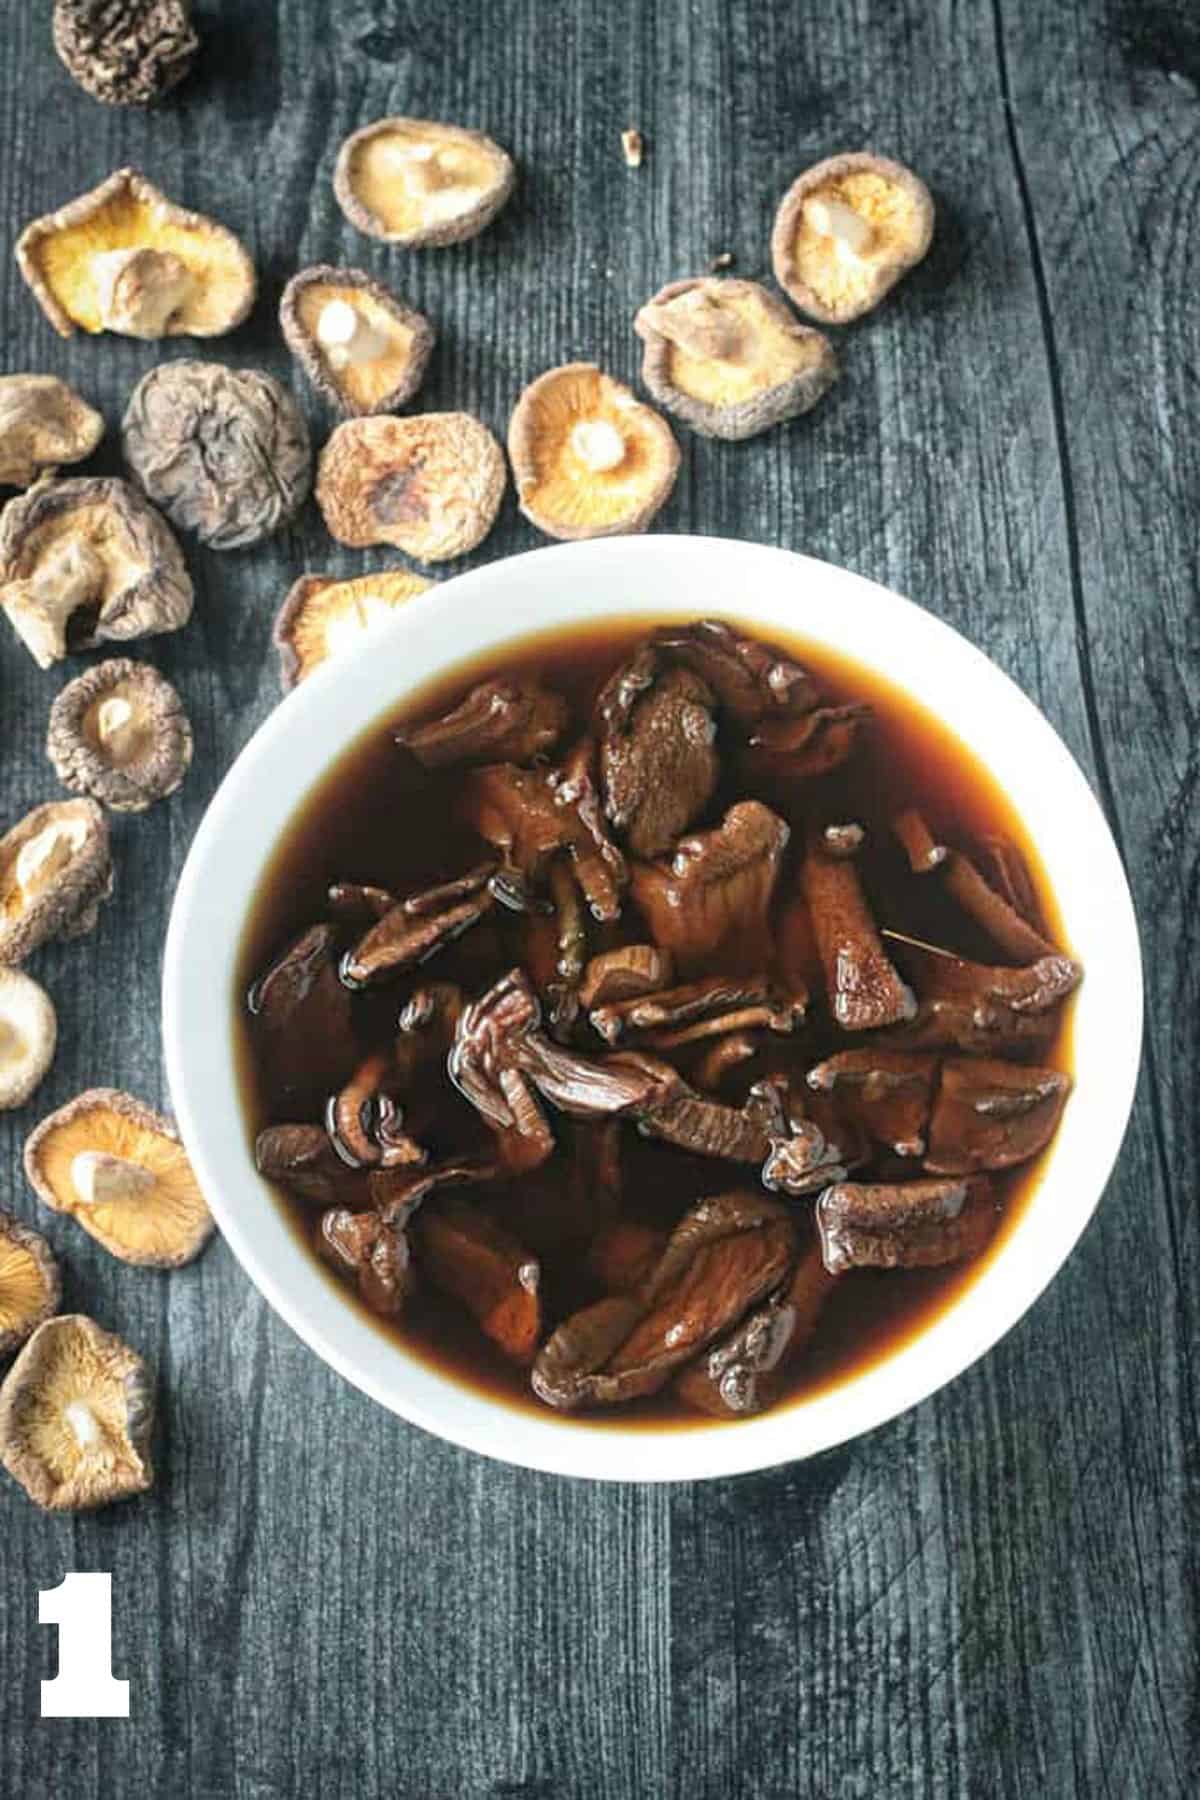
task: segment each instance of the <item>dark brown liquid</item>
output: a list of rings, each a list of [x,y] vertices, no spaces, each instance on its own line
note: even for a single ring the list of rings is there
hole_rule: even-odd
[[[305,927],[326,915],[325,892],[335,880],[373,884],[404,894],[460,874],[488,851],[456,815],[461,770],[426,773],[392,743],[398,726],[448,710],[472,683],[494,673],[535,675],[569,699],[575,722],[587,720],[598,687],[658,620],[644,616],[529,638],[466,664],[371,724],[301,804],[270,861],[245,930],[235,1011],[248,1136],[268,1122],[243,1011],[244,992],[255,976]],[[763,633],[811,671],[832,702],[869,701],[876,715],[865,744],[840,772],[790,793],[774,785],[757,795],[794,825],[817,804],[824,819],[865,824],[868,844],[858,863],[879,924],[988,962],[996,953],[942,897],[937,883],[912,879],[888,832],[888,821],[904,806],[918,805],[936,834],[964,847],[988,835],[1008,839],[1026,858],[1049,934],[1063,944],[1060,918],[1035,849],[1007,798],[977,759],[925,708],[872,671],[807,642]],[[918,1271],[856,1272],[841,1278],[795,1371],[791,1399],[827,1390],[894,1352],[925,1328],[969,1287],[1003,1239],[1040,1176],[1037,1161],[996,1179],[1004,1216],[988,1251],[969,1265]],[[399,1322],[380,1320],[363,1307],[355,1291],[328,1271],[347,1303],[436,1369],[494,1397],[550,1416],[529,1389],[528,1372],[510,1366],[455,1303],[423,1288]],[[750,1171],[644,1141],[631,1131],[623,1133],[623,1215],[668,1228],[700,1197],[746,1184]],[[556,1257],[553,1246],[567,1159],[561,1153],[487,1202],[497,1216],[541,1255],[548,1327],[575,1306],[596,1297],[577,1256]],[[410,989],[431,978],[455,981],[474,994],[515,963],[530,963],[529,927],[505,914],[470,933],[416,975],[358,1000],[364,1036],[386,1042]],[[573,1415],[565,1423],[593,1428],[615,1423],[703,1427],[716,1422],[684,1408],[669,1392],[606,1412]],[[486,1143],[472,1112],[446,1082],[431,1141],[437,1155]],[[836,1046],[815,1024],[772,1053],[800,1073]],[[630,903],[619,927],[594,928],[592,951],[647,938]],[[316,1211],[281,1194],[280,1202],[308,1246],[312,1243]],[[1038,1062],[1069,1068],[1070,1003],[1057,1042]],[[744,782],[719,792],[702,827],[748,793]],[[778,888],[782,900],[795,888],[792,862],[788,859]],[[746,1083],[763,1070],[751,1062]]]

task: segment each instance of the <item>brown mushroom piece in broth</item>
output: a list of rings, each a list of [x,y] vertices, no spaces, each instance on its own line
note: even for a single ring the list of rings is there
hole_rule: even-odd
[[[657,944],[671,952],[683,973],[701,968],[709,958],[728,968],[760,965],[770,938],[769,917],[783,854],[791,833],[787,824],[759,801],[742,801],[729,809],[719,828],[681,839],[669,859],[632,865],[632,894]]]
[[[801,866],[801,885],[807,903],[824,971],[827,1000],[834,1019],[844,1030],[855,1031],[877,1028],[912,1018],[917,1002],[888,958],[852,860],[829,853],[828,847],[814,836],[807,843]]]
[[[561,697],[535,683],[519,683],[491,680],[476,685],[451,712],[398,734],[398,740],[427,768],[510,761],[525,764],[551,752],[566,727],[568,710]]]
[[[940,1088],[930,1121],[925,1167],[938,1173],[961,1174],[981,1170],[1001,1170],[1029,1160],[1046,1146],[1055,1131],[1072,1084],[1063,1071],[984,1058],[952,1058],[943,1064]]]
[[[838,1106],[874,1140],[898,1156],[918,1158],[925,1153],[927,1129],[938,1077],[938,1060],[934,1055],[877,1048],[874,1043],[868,1048],[843,1051],[808,1069],[806,1080],[812,1089],[835,1096]]]
[[[988,1180],[927,1179],[900,1183],[872,1185],[845,1182],[828,1187],[819,1199],[816,1213],[825,1267],[833,1275],[853,1269],[906,1269],[932,1267],[962,1261],[977,1254],[994,1232],[997,1217]]]
[[[596,731],[605,815],[635,857],[652,858],[668,851],[683,832],[705,812],[720,778],[713,694],[701,677],[688,669],[666,665],[652,647],[647,646],[613,675],[597,699]]]

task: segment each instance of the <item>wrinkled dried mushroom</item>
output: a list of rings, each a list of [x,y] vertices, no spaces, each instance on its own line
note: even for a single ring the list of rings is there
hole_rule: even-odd
[[[25,488],[63,464],[72,464],[87,458],[100,442],[104,431],[104,419],[64,382],[49,375],[20,374],[0,377],[0,485]]]
[[[179,529],[190,530],[213,549],[228,550],[252,545],[276,532],[294,516],[310,492],[313,454],[306,423],[292,395],[270,376],[254,370],[236,370],[220,364],[186,360],[168,363],[148,371],[133,391],[122,424],[124,457],[143,488]]]
[[[180,550],[167,524],[131,485],[119,479],[79,477],[42,483],[10,502],[0,517],[0,605],[41,668],[46,668],[69,653],[179,629],[192,615],[193,589]]]
[[[113,876],[108,828],[101,807],[89,798],[45,803],[34,809],[0,839],[0,964],[19,964],[43,943],[53,938],[68,939],[88,934],[96,925],[101,904],[112,892]]]
[[[145,1362],[120,1339],[81,1314],[48,1318],[33,1334],[0,1387],[0,1460],[33,1501],[49,1511],[76,1511],[96,1508],[145,1492],[154,1480],[150,1449],[154,1418],[153,1384]]]
[[[637,313],[633,326],[645,345],[641,379],[659,404],[702,435],[728,440],[743,440],[811,410],[837,379],[838,367],[832,346],[822,333],[797,321],[787,308],[756,282],[702,277],[667,284]]]
[[[506,152],[482,132],[434,121],[398,116],[378,120],[353,133],[341,146],[335,167],[334,188],[339,204],[351,224],[371,237],[408,247],[445,247],[474,237],[489,224],[512,194],[516,168]]]
[[[149,105],[161,99],[188,74],[200,46],[192,25],[190,0],[54,0],[53,37],[57,53],[76,84],[95,99],[112,105]]]
[[[236,236],[219,223],[176,205],[134,169],[124,167],[79,199],[25,227],[15,251],[21,272],[50,321],[62,336],[71,336],[77,328],[93,334],[107,330],[143,340],[174,336],[216,337],[232,330],[248,316],[256,294],[254,263]]]
[[[280,657],[284,687],[293,688],[322,664],[357,648],[391,619],[406,602],[433,586],[430,580],[402,568],[343,580],[315,574],[302,575],[291,588],[273,627],[273,640]]]
[[[932,236],[935,209],[928,188],[909,168],[867,151],[830,157],[804,172],[790,187],[779,206],[772,234],[772,254],[775,277],[794,302],[808,315],[828,323],[847,323],[871,311],[906,273],[926,255]]]
[[[57,1261],[43,1237],[0,1207],[0,1356],[6,1356],[19,1347],[43,1322],[57,1311],[61,1297],[61,1282]]]
[[[43,1120],[26,1141],[24,1160],[27,1178],[44,1205],[70,1215],[112,1255],[135,1265],[174,1268],[195,1259],[215,1228],[184,1149],[171,1124],[130,1095],[111,1089],[91,1089]]]
[[[89,794],[116,811],[141,811],[177,790],[190,766],[193,747],[191,729],[178,692],[151,665],[115,658],[94,666],[65,687],[51,706],[47,751],[62,784],[76,793]]]
[[[24,1104],[40,1084],[52,1063],[57,1039],[57,1020],[54,1006],[46,992],[32,978],[15,968],[0,966],[0,1110],[12,1110]]]
[[[513,412],[508,431],[508,446],[521,512],[551,538],[570,540],[644,531],[667,500],[676,480],[681,455],[668,424],[622,383],[589,363],[574,363],[547,371],[523,390]]]
[[[469,552],[485,539],[495,520],[507,480],[502,450],[483,423],[464,413],[436,413],[402,418],[375,416],[347,421],[335,429],[320,455],[315,495],[332,537],[353,548],[389,543],[425,563],[445,561]]]
[[[404,305],[382,284],[361,270],[319,265],[302,270],[287,283],[280,302],[280,319],[285,342],[316,389],[344,414],[357,415],[390,412],[403,406],[420,387],[434,342],[433,328],[422,314]]]

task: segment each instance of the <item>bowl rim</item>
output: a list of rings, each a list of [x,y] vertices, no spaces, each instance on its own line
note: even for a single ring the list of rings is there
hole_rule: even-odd
[[[546,546],[491,563],[439,584],[409,603],[362,648],[326,664],[288,694],[260,725],[224,776],[197,829],[174,897],[163,962],[163,1026],[167,1078],[181,1136],[218,1224],[250,1280],[297,1335],[344,1378],[394,1413],[466,1449],[538,1471],[616,1481],[690,1480],[744,1473],[815,1455],[875,1428],[946,1386],[1012,1329],[1056,1275],[1095,1211],[1123,1141],[1140,1067],[1143,991],[1136,918],[1120,857],[1099,803],[1070,752],[1032,700],[961,633],[909,599],[837,565],[780,548],[720,537],[655,535]],[[233,1053],[234,973],[247,909],[282,830],[342,749],[441,672],[544,629],[625,614],[669,618],[721,616],[824,643],[882,671],[965,740],[1006,790],[1039,850],[1073,943],[1100,936],[1105,957],[1090,957],[1076,1016],[1076,1073],[1080,1075],[1080,1026],[1092,1012],[1121,1025],[1103,1061],[1091,1057],[1046,1158],[1037,1189],[994,1257],[964,1293],[902,1347],[833,1388],[747,1420],[681,1429],[543,1419],[467,1388],[389,1341],[337,1295],[252,1167]],[[836,603],[823,617],[783,617],[780,591],[807,587]],[[922,655],[955,676],[935,700],[894,664],[915,670]],[[291,784],[292,792],[269,803],[273,824],[250,846],[245,808]],[[894,660],[885,663],[852,638],[865,620],[882,632]],[[708,599],[644,603],[645,592],[665,579]],[[355,719],[322,752],[315,748],[341,707]],[[1064,828],[1085,871],[1076,881],[1056,846]],[[1029,818],[1061,804],[1053,846]],[[1015,794],[1011,774],[1037,762],[1037,781]],[[977,741],[985,719],[998,730],[988,750]],[[1030,1219],[1041,1210],[1038,1256],[1029,1240]],[[601,592],[575,606],[589,579]],[[214,955],[227,975],[213,980]]]

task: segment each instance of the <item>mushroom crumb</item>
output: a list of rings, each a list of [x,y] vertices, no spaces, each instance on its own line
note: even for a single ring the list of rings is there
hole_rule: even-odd
[[[93,930],[101,904],[112,892],[113,878],[108,829],[101,808],[91,798],[46,803],[34,809],[0,839],[0,964],[19,964],[49,938],[74,938]]]
[[[445,247],[474,237],[492,221],[512,194],[516,172],[511,157],[482,132],[428,120],[397,116],[373,122],[352,134],[342,145],[334,170],[335,196],[350,223],[369,236],[409,247]]]
[[[435,413],[402,418],[375,416],[347,421],[335,429],[319,458],[315,495],[331,535],[352,548],[389,543],[424,563],[446,561],[474,549],[487,535],[495,521],[506,482],[504,458],[497,441],[481,422],[465,413]]]
[[[55,1009],[49,997],[38,983],[18,969],[0,966],[0,1109],[9,1110],[23,1105],[40,1084],[52,1063],[57,1039],[57,1021]]]
[[[508,447],[522,513],[547,535],[561,539],[578,539],[643,531],[665,502],[675,484],[680,453],[669,427],[657,413],[637,400],[630,389],[592,364],[578,363],[551,369],[531,383],[519,397],[509,426]]]
[[[284,686],[291,689],[323,663],[357,648],[363,640],[391,621],[400,607],[433,585],[429,579],[399,568],[346,580],[312,574],[301,576],[290,591],[274,625],[273,640],[280,656]]]
[[[184,335],[210,337],[226,334],[246,318],[256,295],[254,264],[238,238],[223,225],[176,205],[134,169],[124,167],[84,196],[28,224],[17,241],[16,253],[21,272],[50,321],[62,336],[71,336],[77,328],[92,334],[107,330],[142,338]]]
[[[61,1285],[58,1265],[49,1246],[40,1234],[25,1226],[4,1209],[0,1207],[0,1357],[10,1354],[48,1318],[56,1312],[61,1298]]]
[[[200,44],[192,25],[190,0],[55,0],[53,19],[54,45],[59,56],[75,83],[96,100],[113,105],[150,105],[175,87],[189,72]]]
[[[50,713],[47,753],[63,785],[76,793],[91,795],[116,811],[139,812],[178,789],[190,765],[193,746],[191,729],[178,693],[151,665],[115,658],[95,666],[68,684],[54,701]]]
[[[81,1314],[49,1318],[32,1335],[0,1387],[0,1460],[33,1501],[50,1511],[77,1511],[100,1507],[146,1491],[155,1479],[149,1450],[154,1418],[153,1387],[145,1362],[120,1339]]]
[[[642,134],[638,129],[631,127],[622,131],[621,136],[622,153],[627,166],[632,169],[640,168],[644,160],[645,142]]]
[[[382,284],[361,270],[318,265],[298,272],[286,285],[279,308],[284,339],[314,387],[343,413],[354,416],[396,410],[413,397],[423,379],[434,341],[433,327],[422,314],[404,305]]]
[[[928,188],[909,168],[867,151],[830,157],[799,176],[780,202],[772,234],[772,257],[776,279],[802,311],[826,323],[847,323],[871,311],[903,276],[926,255],[932,236],[935,209]]]
[[[60,465],[78,462],[90,455],[103,437],[104,421],[70,386],[53,376],[26,374],[0,377],[0,485],[25,488]]]

